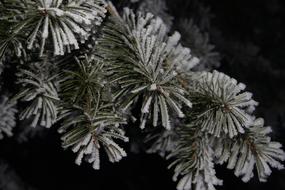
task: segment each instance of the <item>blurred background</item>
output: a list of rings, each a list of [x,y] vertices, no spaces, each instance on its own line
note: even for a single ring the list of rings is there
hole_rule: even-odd
[[[229,75],[246,84],[248,90],[254,94],[254,99],[260,103],[255,113],[259,117],[263,117],[268,125],[273,128],[272,138],[285,146],[285,39],[284,35],[285,31],[285,0],[221,0],[217,1],[209,0],[154,0],[113,0],[120,11],[125,6],[129,6],[142,11],[149,11],[161,17],[168,24],[170,32],[176,30],[181,32],[184,45],[189,46],[197,56],[201,56],[203,63],[197,70],[211,70],[216,69]],[[96,171],[84,162],[81,167],[74,164],[75,155],[69,150],[64,151],[61,147],[60,137],[56,131],[56,127],[49,130],[45,129],[33,129],[23,123],[15,129],[15,135],[11,138],[5,138],[0,141],[0,190],[91,190],[111,190],[115,189],[134,190],[175,190],[176,183],[172,181],[172,171],[167,169],[169,163],[156,154],[145,154],[140,146],[140,136],[133,130],[131,138],[135,145],[126,147],[129,156],[117,164],[112,164],[102,157],[101,171]],[[260,183],[256,177],[246,184],[234,176],[233,172],[222,166],[217,166],[217,176],[224,181],[224,185],[216,189],[247,190],[285,190],[285,170],[280,171],[274,170],[267,183]]]

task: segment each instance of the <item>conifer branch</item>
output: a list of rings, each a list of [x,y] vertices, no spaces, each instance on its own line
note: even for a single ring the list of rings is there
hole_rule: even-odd
[[[75,58],[77,65],[73,70],[66,70],[64,75],[65,77],[61,85],[61,92],[62,98],[65,102],[62,108],[59,119],[63,122],[59,132],[64,134],[62,138],[64,148],[72,147],[73,152],[79,152],[75,162],[80,165],[85,154],[87,162],[93,163],[93,169],[100,169],[100,159],[99,152],[101,145],[104,148],[111,162],[117,162],[126,156],[126,152],[113,140],[118,139],[128,142],[128,138],[124,135],[124,131],[120,127],[121,124],[125,124],[126,122],[125,118],[118,113],[117,113],[113,104],[108,102],[109,98],[106,92],[108,87],[104,86],[105,75],[103,69],[104,64],[101,62],[87,56],[80,58]]]
[[[198,127],[190,124],[184,126],[178,130],[179,138],[177,147],[169,154],[168,158],[173,158],[174,160],[169,166],[169,168],[174,167],[174,173],[173,180],[176,181],[179,175],[182,176],[177,185],[177,190],[188,190],[193,189],[200,190],[198,189],[209,190],[214,190],[216,185],[222,185],[222,181],[217,178],[215,174],[213,155],[214,153],[211,146],[209,142],[208,136],[201,132]]]
[[[240,133],[244,133],[245,128],[248,128],[252,121],[251,117],[249,112],[252,112],[257,104],[252,98],[252,94],[248,92],[243,92],[245,85],[241,83],[237,83],[237,81],[220,72],[215,71],[212,73],[203,72],[198,74],[198,78],[192,79],[195,81],[191,88],[190,96],[192,101],[195,102],[195,110],[192,111],[193,115],[191,116],[197,118],[197,122],[201,125],[201,130],[206,131],[211,134],[218,137],[223,133],[227,134],[230,137],[234,137]]]
[[[153,115],[153,125],[157,126],[157,116],[160,111],[162,124],[165,128],[170,129],[169,109],[174,112],[180,117],[185,117],[181,109],[183,103],[191,107],[190,101],[185,98],[185,90],[177,84],[176,77],[177,74],[176,69],[182,64],[188,64],[193,66],[192,57],[189,50],[183,47],[178,43],[180,36],[177,32],[174,35],[168,38],[166,32],[166,27],[159,18],[153,18],[153,15],[149,14],[143,15],[141,12],[136,15],[129,9],[125,9],[122,20],[112,16],[103,29],[102,38],[98,39],[99,46],[98,50],[106,63],[111,74],[110,82],[115,86],[119,86],[118,90],[114,94],[114,101],[120,102],[122,109],[126,110],[136,102],[139,97],[143,97],[143,101],[141,109],[141,128],[145,127],[148,117]]]
[[[246,129],[245,133],[238,136],[233,139],[226,138],[216,139],[215,140],[216,157],[218,158],[218,163],[223,164],[221,163],[227,162],[227,168],[234,169],[235,176],[241,176],[243,181],[247,182],[254,176],[253,171],[256,168],[258,175],[259,180],[262,182],[266,181],[267,177],[272,173],[270,167],[279,169],[283,169],[285,167],[280,162],[285,160],[285,154],[280,143],[271,141],[270,137],[268,135],[271,131],[271,127],[264,127],[264,121],[261,117],[255,120],[248,129]]]
[[[12,100],[19,100],[28,104],[25,109],[21,111],[20,116],[20,120],[27,119],[32,119],[31,127],[35,127],[38,125],[43,126],[49,128],[56,122],[59,108],[58,103],[60,100],[58,94],[58,90],[56,84],[56,79],[57,75],[53,75],[50,64],[53,64],[48,62],[44,58],[44,60],[37,62],[31,63],[29,69],[21,69],[18,75],[19,79],[18,81],[21,86],[21,90]]]
[[[11,136],[12,130],[16,125],[16,99],[20,108],[19,119],[26,119],[34,127],[40,125],[48,128],[57,123],[60,127],[58,131],[62,134],[62,146],[77,153],[76,163],[80,165],[84,159],[91,163],[94,169],[100,169],[100,152],[103,148],[111,162],[119,162],[127,153],[118,145],[116,140],[128,141],[123,127],[131,126],[127,116],[132,119],[138,114],[140,128],[144,129],[150,125],[156,126],[160,133],[150,132],[146,138],[148,143],[152,143],[147,152],[156,153],[173,161],[169,167],[174,169],[174,180],[179,180],[177,190],[214,190],[216,185],[223,184],[215,175],[214,164],[221,164],[226,162],[229,169],[234,169],[235,176],[240,176],[246,182],[253,177],[255,167],[260,181],[265,181],[271,172],[271,168],[283,169],[282,162],[285,158],[285,154],[280,143],[271,141],[269,136],[270,128],[264,127],[263,119],[255,119],[253,112],[257,104],[252,98],[252,94],[245,91],[245,85],[221,72],[196,71],[208,69],[213,65],[219,65],[218,53],[214,52],[207,35],[190,20],[182,23],[184,41],[190,48],[185,47],[180,43],[181,35],[177,32],[169,33],[171,24],[166,25],[162,19],[173,21],[171,16],[166,17],[166,6],[162,2],[162,9],[152,10],[157,17],[146,11],[152,3],[161,3],[161,0],[153,0],[140,4],[144,12],[135,13],[126,7],[121,16],[111,1],[94,0],[0,0],[0,72],[11,62],[13,67],[19,68],[18,81],[21,87],[20,91],[11,101],[4,95],[0,101],[0,140],[4,135]],[[135,113],[134,108],[139,108],[139,113]],[[200,67],[193,68],[200,62]]]

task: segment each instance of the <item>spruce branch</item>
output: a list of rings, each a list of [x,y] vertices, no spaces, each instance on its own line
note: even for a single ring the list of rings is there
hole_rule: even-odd
[[[0,64],[4,64],[2,63],[5,62],[7,58],[6,57],[7,55],[11,55],[15,54],[17,57],[21,57],[24,53],[25,54],[22,43],[22,39],[18,37],[12,35],[10,36],[5,36],[7,37],[0,36]]]
[[[20,114],[20,120],[33,118],[31,125],[32,127],[36,127],[38,125],[43,126],[49,128],[56,122],[59,108],[58,104],[60,100],[58,95],[58,91],[56,83],[56,79],[57,75],[52,73],[50,63],[45,59],[38,62],[31,63],[29,69],[21,69],[19,75],[18,73],[20,79],[18,81],[21,86],[22,87],[20,91],[13,99],[16,100],[18,99],[23,102],[27,102],[26,107]]]
[[[194,79],[194,83],[191,87],[190,97],[191,101],[195,103],[192,107],[196,106],[192,113],[192,117],[197,118],[195,119],[201,126],[201,130],[209,133],[215,136],[220,137],[222,133],[229,135],[229,137],[234,137],[240,133],[244,133],[245,128],[248,128],[252,121],[251,116],[249,115],[257,104],[252,98],[252,94],[248,92],[244,92],[245,85],[241,83],[237,83],[237,81],[222,73],[215,71],[213,73],[203,72],[198,74],[198,78]]]
[[[177,190],[189,190],[193,189],[200,190],[214,190],[216,185],[222,185],[222,181],[217,178],[215,174],[214,164],[213,157],[214,152],[213,152],[208,136],[204,133],[199,130],[199,127],[191,124],[187,124],[177,130],[179,135],[179,139],[177,143],[178,144],[168,156],[168,158],[171,158],[175,160],[169,165],[169,169],[170,168],[174,167],[174,173],[173,180],[176,181],[180,175],[181,177],[177,185]]]
[[[104,65],[103,62],[96,61],[96,60],[85,55],[84,57],[80,58],[75,57],[76,66],[74,70],[70,69],[63,70],[63,78],[61,84],[61,90],[60,94],[66,103],[78,105],[87,100],[84,99],[86,96],[90,98],[91,101],[96,101],[98,93],[104,85],[104,75],[102,70]]]
[[[65,51],[69,52],[73,49],[79,49],[79,42],[84,42],[88,37],[94,25],[100,25],[103,20],[106,11],[105,6],[105,2],[102,0],[82,0],[84,1],[72,0],[65,1],[59,0],[49,0],[39,1],[27,0],[21,1],[19,0],[12,3],[17,4],[16,9],[20,12],[20,16],[16,17],[18,22],[11,26],[12,34],[25,34],[27,38],[26,43],[28,49],[40,48],[40,52],[39,55],[42,56],[47,46],[52,44],[54,55],[64,55]]]
[[[127,155],[124,150],[113,140],[118,139],[128,142],[128,138],[124,136],[124,131],[118,127],[121,124],[125,124],[125,119],[115,113],[112,109],[112,105],[107,105],[100,101],[98,107],[90,109],[88,114],[83,107],[72,107],[69,109],[65,108],[65,109],[62,113],[63,122],[62,126],[59,131],[61,133],[65,133],[62,137],[63,143],[63,147],[66,148],[72,146],[73,152],[78,152],[78,155],[76,159],[76,163],[80,166],[81,161],[85,154],[89,163],[93,163],[93,169],[100,169],[100,161],[99,150],[102,145],[104,148],[111,162],[117,162]]]
[[[169,27],[162,20],[172,20],[166,14],[166,5],[160,0],[147,0],[141,4],[141,11],[151,11],[154,13],[136,13],[125,7],[122,17],[110,1],[98,0],[0,0],[0,62],[8,63],[15,58],[14,54],[20,57],[21,65],[16,66],[21,68],[18,81],[22,88],[10,103],[4,95],[0,102],[0,139],[5,132],[9,137],[15,124],[15,100],[19,100],[25,108],[20,114],[20,119],[32,119],[32,126],[42,125],[48,128],[57,122],[60,126],[59,131],[62,135],[62,146],[77,153],[76,163],[80,165],[84,159],[91,163],[94,169],[100,169],[100,148],[104,149],[111,162],[119,162],[127,153],[117,144],[117,140],[128,141],[123,126],[127,124],[126,113],[136,113],[133,108],[140,108],[140,125],[142,129],[151,124],[158,127],[147,136],[147,141],[153,143],[147,152],[156,152],[173,160],[169,167],[174,169],[175,173],[173,179],[178,181],[177,190],[214,190],[216,185],[223,184],[215,175],[214,164],[227,162],[228,169],[235,169],[235,176],[241,176],[243,181],[248,181],[253,175],[254,168],[256,168],[260,181],[265,181],[272,171],[270,167],[281,169],[285,154],[279,143],[272,142],[268,135],[270,131],[269,127],[264,127],[262,119],[254,119],[252,113],[257,103],[252,98],[252,94],[244,91],[245,85],[226,75],[217,71],[209,72],[193,72],[193,70],[210,69],[213,65],[217,66],[219,61],[217,53],[213,51],[214,46],[209,43],[208,34],[202,30],[209,27],[209,17],[200,22],[199,29],[190,19],[182,23],[182,34],[185,38],[185,44],[191,47],[187,48],[180,43],[181,35],[177,31],[169,35]],[[149,7],[157,2],[162,7]],[[200,11],[208,14],[208,10],[202,8]],[[73,49],[79,49],[68,55]],[[194,68],[200,62],[202,66]],[[156,18],[153,14],[163,18]],[[36,53],[38,59],[33,58]],[[62,57],[57,55],[67,55]]]
[[[11,58],[13,54],[14,55],[18,56],[16,57],[22,57],[26,55],[25,50],[23,46],[24,39],[22,35],[11,32],[11,31],[10,27],[15,24],[15,21],[11,20],[7,18],[6,13],[7,9],[6,11],[1,9],[0,11],[2,14],[0,14],[0,64],[1,64],[7,60],[9,55]],[[4,8],[7,8],[3,5],[0,6],[4,6],[0,8],[6,9]],[[2,13],[5,12],[6,14]]]
[[[100,169],[100,159],[99,152],[101,145],[104,148],[111,162],[117,162],[127,155],[125,151],[113,140],[118,139],[128,142],[128,138],[124,135],[124,131],[119,126],[126,123],[126,119],[118,113],[108,97],[108,86],[104,86],[105,77],[103,68],[104,64],[98,60],[85,56],[84,57],[75,58],[78,66],[69,71],[70,70],[65,71],[65,78],[61,85],[61,94],[64,101],[59,119],[62,121],[62,125],[59,130],[60,133],[64,133],[62,137],[63,145],[64,148],[72,147],[73,152],[79,152],[75,162],[80,165],[85,154],[88,162],[93,163],[93,169]]]
[[[270,127],[264,127],[264,121],[261,117],[255,120],[248,129],[246,129],[245,133],[238,136],[233,139],[222,138],[215,143],[217,162],[221,164],[227,161],[227,168],[234,169],[235,176],[241,176],[244,182],[248,182],[254,175],[253,170],[256,168],[258,175],[258,177],[261,182],[265,182],[271,173],[270,167],[279,169],[283,169],[285,167],[280,162],[285,160],[285,154],[280,143],[272,141],[268,135],[271,131]]]
[[[176,69],[183,64],[193,65],[193,58],[190,53],[189,49],[183,47],[178,43],[180,36],[177,32],[168,38],[165,26],[160,18],[155,18],[149,13],[145,15],[141,13],[135,14],[129,9],[125,9],[122,20],[116,17],[111,17],[109,21],[105,25],[102,32],[102,36],[98,41],[99,45],[98,50],[110,72],[111,72],[110,81],[114,86],[119,86],[114,94],[114,101],[120,102],[122,109],[126,110],[137,101],[138,97],[143,97],[141,112],[141,128],[145,127],[148,118],[152,117],[154,126],[158,126],[158,114],[160,111],[162,124],[165,128],[170,129],[170,116],[169,109],[181,117],[185,117],[181,109],[183,103],[191,107],[190,101],[185,98],[185,90],[180,86],[176,79],[177,74]]]
[[[270,166],[274,168],[283,169],[283,165],[279,162],[285,160],[285,153],[281,148],[281,144],[271,141],[268,135],[270,128],[263,127],[264,121],[261,119],[254,120],[253,116],[250,115],[257,104],[248,92],[243,92],[245,85],[240,83],[224,74],[215,71],[212,73],[204,72],[193,74],[190,84],[191,86],[189,96],[192,102],[194,102],[193,107],[188,113],[185,123],[182,127],[176,128],[179,137],[176,142],[177,146],[173,150],[168,157],[176,159],[169,167],[175,166],[175,173],[174,178],[176,181],[178,174],[183,176],[177,185],[177,189],[214,189],[214,185],[221,185],[221,182],[215,176],[214,163],[221,163],[228,162],[227,168],[231,169],[235,169],[235,176],[242,176],[242,180],[246,182],[253,177],[253,170],[256,165],[259,180],[264,182],[271,172]],[[204,159],[206,154],[208,159],[196,161],[199,159]],[[202,164],[200,168],[197,163]],[[204,161],[207,160],[207,165]],[[192,184],[196,185],[193,188]]]
[[[119,125],[125,123],[125,120],[112,112],[112,105],[103,105],[98,106],[97,110],[90,109],[90,113],[86,113],[83,108],[77,107],[78,111],[76,113],[74,108],[65,110],[64,115],[64,121],[62,127],[60,128],[60,132],[66,132],[62,137],[63,143],[64,148],[71,146],[73,151],[79,153],[76,159],[76,163],[80,165],[84,154],[87,155],[88,162],[93,163],[93,169],[99,169],[99,164],[100,160],[99,153],[100,146],[103,146],[111,162],[118,162],[122,157],[126,156],[125,151],[121,148],[114,141],[114,139],[120,139],[126,142],[128,141],[128,138],[124,136],[124,131],[118,127]]]

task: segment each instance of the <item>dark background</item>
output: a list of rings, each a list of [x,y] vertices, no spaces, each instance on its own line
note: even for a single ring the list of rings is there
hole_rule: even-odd
[[[212,18],[209,30],[212,43],[216,45],[216,51],[220,52],[222,58],[221,67],[217,70],[222,71],[247,85],[247,90],[253,92],[255,98],[260,104],[255,113],[260,117],[264,117],[266,124],[272,126],[273,130],[272,138],[285,146],[285,67],[284,62],[285,58],[284,21],[285,15],[284,0],[215,0],[202,1],[204,5],[210,7]],[[148,155],[144,153],[132,153],[128,150],[128,157],[123,159],[120,163],[112,164],[102,157],[101,171],[94,171],[91,166],[85,163],[80,166],[74,164],[75,155],[69,150],[64,151],[61,147],[60,137],[56,131],[56,127],[49,130],[44,130],[28,141],[20,142],[16,140],[17,136],[0,141],[0,158],[6,162],[13,171],[13,175],[17,176],[14,186],[3,190],[31,189],[46,190],[85,190],[89,189],[104,190],[118,189],[131,190],[155,190],[159,189],[170,190],[175,190],[176,183],[172,181],[172,171],[167,169],[168,162],[156,155]],[[222,166],[217,166],[217,176],[224,180],[224,185],[216,189],[244,190],[248,189],[255,190],[285,190],[285,170],[281,171],[274,170],[267,183],[259,183],[256,177],[246,184],[234,176],[233,172],[226,169]],[[169,12],[175,17],[174,24],[180,17],[189,17],[193,14],[190,0],[168,0]]]

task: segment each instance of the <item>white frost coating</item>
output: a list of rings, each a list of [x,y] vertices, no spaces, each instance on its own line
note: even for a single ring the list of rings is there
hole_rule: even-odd
[[[141,111],[143,113],[148,113],[149,111],[150,105],[152,100],[152,96],[150,96],[147,100],[147,101],[143,107]]]
[[[187,190],[191,189],[192,181],[192,175],[191,173],[187,175],[186,175],[179,181],[177,186],[177,190]]]
[[[153,91],[157,90],[157,85],[155,83],[150,86],[150,90]]]
[[[75,162],[77,165],[81,165],[84,154],[84,152],[82,149],[77,156]]]
[[[240,89],[240,90],[244,90],[246,87],[246,85],[242,83],[239,83],[238,85]]]
[[[171,26],[172,26],[173,18],[169,13],[168,15],[168,8],[165,1],[163,0],[148,0],[144,1],[141,1],[141,4],[140,2],[138,10],[144,12],[148,13],[149,12],[156,16],[156,17],[161,18],[167,27],[167,30],[170,30]],[[138,1],[139,0],[135,1],[138,2]],[[134,1],[136,0],[132,0]]]
[[[93,168],[96,170],[99,170],[100,168],[100,160],[99,153],[99,149],[96,148],[94,144],[93,148],[93,152],[95,152],[91,155],[94,156]]]
[[[160,96],[159,97],[159,103],[161,112],[162,124],[167,130],[170,130],[171,128],[169,116],[167,106],[165,100],[165,98]]]
[[[42,20],[44,19],[41,18],[32,34],[30,37],[30,40],[27,47],[28,49],[32,49],[33,44],[36,38],[36,36],[41,24],[42,24]]]
[[[123,102],[123,111],[131,106],[138,100],[138,96],[142,95],[143,99],[143,104],[141,108],[142,114],[140,120],[142,129],[151,118],[154,126],[158,125],[158,119],[161,119],[162,125],[169,130],[172,117],[172,113],[180,117],[184,117],[184,113],[181,112],[184,103],[191,108],[191,102],[187,100],[185,90],[181,87],[175,87],[176,77],[181,72],[177,68],[185,64],[190,63],[192,56],[189,49],[182,47],[179,41],[181,36],[178,32],[174,32],[169,38],[166,27],[160,18],[156,18],[150,13],[145,14],[140,12],[136,14],[128,8],[125,8],[122,18],[122,23],[119,22],[114,25],[109,25],[105,27],[106,31],[115,31],[103,33],[102,37],[98,42],[103,46],[102,51],[103,56],[108,58],[108,62],[112,63],[115,68],[122,68],[113,70],[114,76],[113,82],[120,84],[121,90],[115,95],[115,99],[121,99]],[[121,56],[120,47],[125,49],[129,52],[130,56]],[[133,98],[125,98],[131,93]],[[153,100],[154,104],[152,111],[151,109]],[[117,24],[123,26],[117,28]],[[121,34],[127,32],[126,36]],[[106,44],[115,44],[110,46]],[[158,117],[159,113],[161,117]]]
[[[4,134],[8,136],[9,137],[13,135],[12,130],[16,125],[16,119],[15,115],[17,112],[17,111],[14,106],[15,106],[15,102],[13,103],[9,102],[9,100],[7,96],[1,96],[0,99],[0,137],[0,141],[3,137],[4,139]]]
[[[45,8],[51,7],[50,6],[53,2],[55,0],[43,0],[44,2],[44,4]]]
[[[87,154],[91,154],[93,150],[94,142],[93,144],[92,139],[88,144],[88,145],[85,150],[86,155]],[[91,137],[90,138],[91,140]]]
[[[183,135],[181,143],[179,140],[178,145],[179,149],[171,154],[171,157],[175,157],[177,160],[170,165],[171,167],[175,165],[173,180],[176,181],[178,176],[181,175],[181,177],[177,185],[177,190],[215,190],[215,185],[222,185],[222,181],[216,177],[216,173],[214,168],[213,157],[213,150],[210,148],[208,139],[200,139],[200,137],[196,138],[192,136],[191,131],[190,133],[192,139],[187,140]],[[195,143],[195,149],[188,148]]]
[[[200,60],[199,58],[195,57],[194,56],[191,60],[189,65],[187,69],[191,69],[189,67],[193,68],[195,66],[199,64]]]
[[[181,37],[180,33],[176,31],[175,31],[173,35],[169,37],[167,44],[166,49],[167,52],[171,51],[173,47],[177,46],[177,44],[178,44]]]
[[[27,103],[26,108],[21,112],[19,116],[20,120],[31,118],[32,120],[31,127],[35,127],[39,125],[49,128],[56,122],[58,110],[56,103],[59,99],[58,97],[57,90],[54,83],[49,79],[50,75],[46,72],[40,73],[37,66],[44,67],[39,63],[35,62],[34,65],[36,67],[30,70],[21,70],[20,73],[24,79],[20,79],[19,82],[24,88],[22,90],[16,98]]]
[[[146,85],[135,89],[130,92],[133,93],[134,93],[134,94],[139,92],[147,88],[149,86]]]
[[[49,16],[47,15],[44,20],[43,32],[42,33],[42,38],[46,39],[48,36],[48,29],[49,25],[48,27],[49,23]]]
[[[100,25],[103,20],[105,16],[106,10],[106,6],[104,1],[83,1],[71,0],[64,3],[62,0],[49,0],[47,1],[36,1],[30,4],[26,4],[25,7],[28,10],[32,10],[36,9],[40,12],[38,21],[35,27],[29,37],[30,40],[28,45],[28,49],[36,48],[40,47],[38,43],[34,43],[41,32],[41,39],[40,56],[42,56],[46,47],[51,47],[46,45],[47,42],[53,44],[54,55],[64,55],[65,51],[70,51],[71,47],[77,49],[79,48],[78,42],[84,43],[91,33],[98,29],[94,25]],[[52,33],[52,42],[48,41],[49,33]],[[23,16],[26,16],[29,20],[29,14]]]
[[[209,111],[205,111],[205,114],[203,114],[204,121],[201,123],[202,131],[206,131],[215,136],[219,138],[222,132],[223,132],[231,138],[238,135],[244,133],[244,129],[249,127],[252,122],[252,118],[249,114],[249,109],[253,109],[257,104],[252,98],[252,93],[246,92],[242,92],[244,85],[237,84],[237,81],[222,73],[213,70],[213,73],[203,72],[200,73],[200,78],[193,90],[199,92],[206,98],[214,99],[213,101],[221,102],[220,105],[220,109],[211,109],[211,106],[209,106]]]
[[[285,160],[285,154],[282,148],[281,144],[271,141],[267,135],[271,132],[271,128],[263,126],[264,122],[262,118],[257,118],[259,119],[254,120],[249,128],[249,132],[245,133],[243,139],[237,139],[230,150],[230,156],[228,160],[228,169],[234,169],[235,176],[241,176],[244,182],[248,182],[253,176],[253,171],[256,166],[258,176],[260,181],[266,181],[267,177],[271,174],[270,166],[278,169],[282,169],[285,167],[279,162]]]
[[[140,129],[144,129],[146,124],[146,119],[143,119],[140,124]]]
[[[100,157],[99,152],[102,147],[106,152],[110,161],[113,162],[117,162],[126,156],[126,152],[120,147],[116,144],[115,139],[119,139],[124,141],[128,141],[128,138],[124,134],[125,132],[119,128],[120,124],[125,122],[123,118],[120,117],[105,105],[101,105],[104,107],[98,109],[102,111],[102,114],[100,111],[95,114],[82,113],[77,116],[74,115],[74,112],[66,110],[66,114],[63,120],[63,124],[59,132],[66,133],[62,136],[63,144],[63,148],[72,147],[72,152],[77,152],[77,157],[75,163],[80,165],[83,159],[91,163],[94,169],[100,169]],[[111,115],[106,115],[107,112]],[[85,123],[90,123],[90,125],[88,124]],[[78,117],[80,118],[78,121]]]

